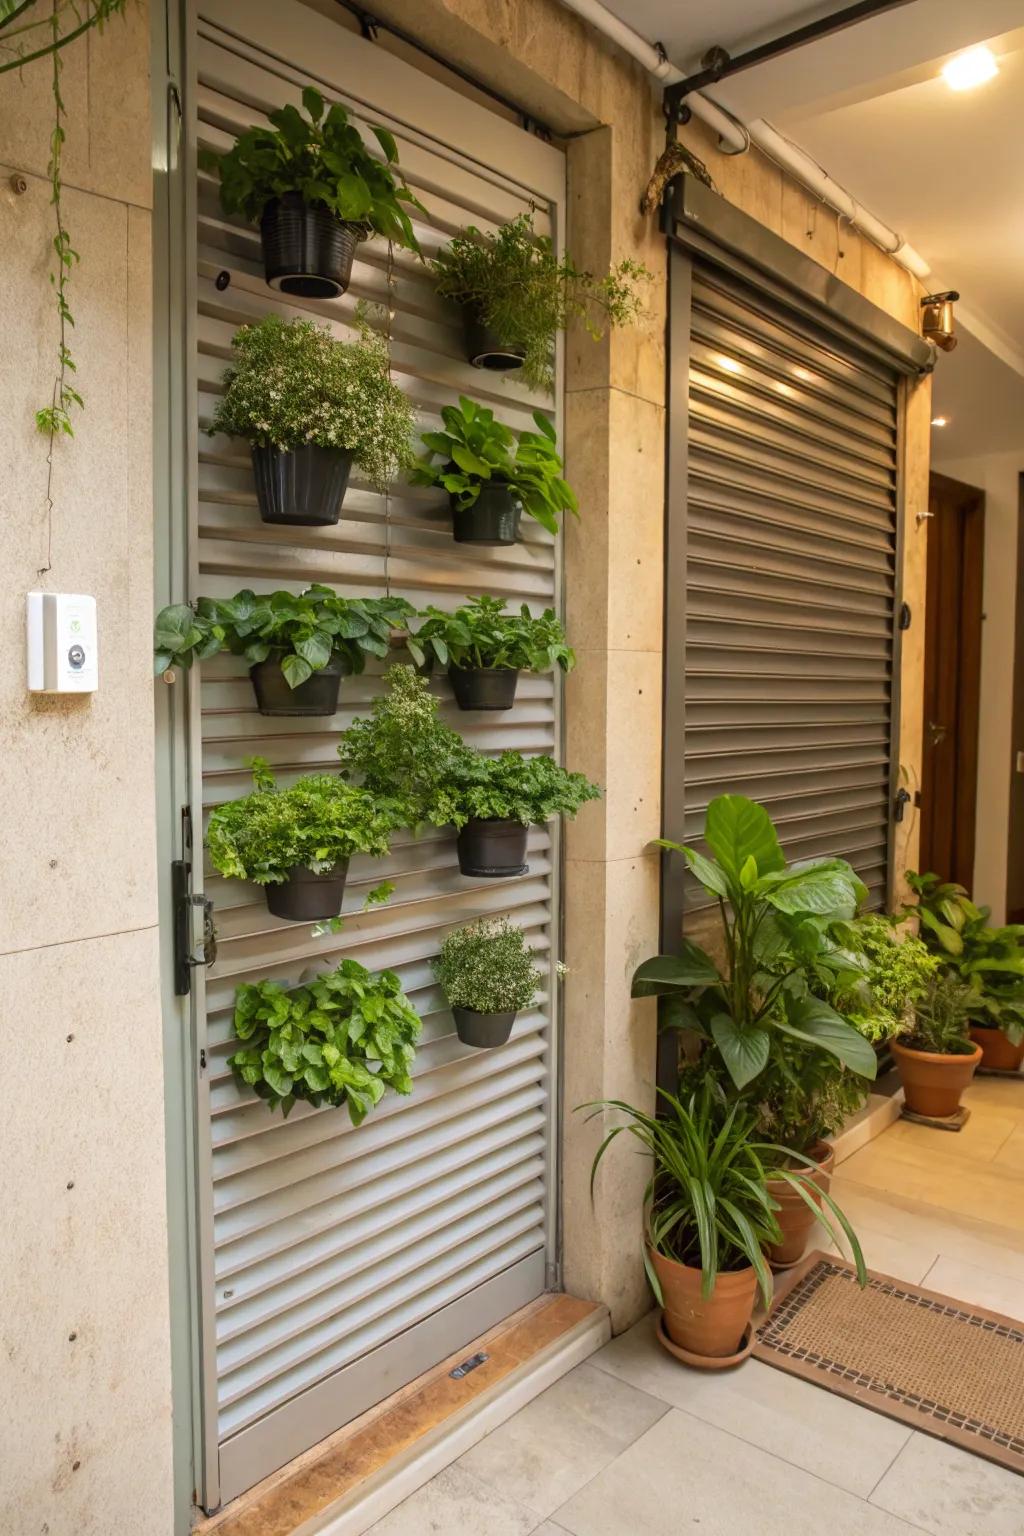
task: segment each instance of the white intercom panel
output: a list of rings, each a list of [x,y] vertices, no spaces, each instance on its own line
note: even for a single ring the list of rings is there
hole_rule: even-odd
[[[79,693],[95,691],[98,686],[98,642],[95,598],[89,595],[30,592],[27,596],[27,684],[29,691],[52,693]]]

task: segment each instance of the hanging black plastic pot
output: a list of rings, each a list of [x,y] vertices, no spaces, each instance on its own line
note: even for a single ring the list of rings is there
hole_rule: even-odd
[[[458,833],[457,848],[460,870],[463,875],[478,877],[509,877],[527,873],[526,852],[529,828],[517,820],[507,819],[483,819],[471,818]]]
[[[456,542],[493,546],[505,546],[517,543],[522,512],[522,504],[509,485],[498,483],[482,485],[477,501],[469,508],[459,508],[452,496],[453,535]]]
[[[281,716],[320,717],[333,716],[337,711],[341,677],[351,674],[351,665],[342,655],[334,654],[326,665],[294,688],[290,687],[281,668],[281,656],[274,655],[249,668],[259,713],[265,716]]]
[[[340,914],[348,869],[349,859],[344,859],[320,874],[299,865],[289,870],[287,878],[283,883],[267,885],[265,889],[267,907],[272,915],[291,921],[314,921],[332,918]]]
[[[467,1008],[453,1007],[452,1011],[458,1037],[462,1043],[479,1048],[491,1048],[502,1045],[509,1039],[517,1013],[515,1010],[491,1013],[479,1012]]]
[[[506,667],[480,668],[450,666],[448,674],[457,704],[461,710],[507,710],[513,707],[519,673],[518,669]]]
[[[493,372],[511,372],[521,368],[525,357],[524,349],[503,342],[499,334],[485,323],[478,310],[469,305],[463,305],[464,328],[468,360],[476,367]]]
[[[260,223],[266,279],[269,286],[284,293],[309,299],[334,299],[344,294],[349,285],[357,243],[366,237],[366,227],[358,223],[345,222],[323,205],[306,203],[298,192],[288,192],[266,204]]]
[[[346,449],[307,443],[296,449],[288,450],[253,443],[251,451],[260,516],[264,523],[298,526],[327,526],[337,524],[354,456]]]

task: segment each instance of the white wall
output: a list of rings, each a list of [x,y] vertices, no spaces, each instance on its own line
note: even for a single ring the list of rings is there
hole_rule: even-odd
[[[935,470],[985,491],[985,529],[977,816],[974,888],[976,899],[992,907],[994,921],[1004,922],[1007,875],[1007,851],[1013,747],[1012,732],[1012,700],[1018,548],[1019,476],[1024,469],[1024,444],[1019,451],[952,460],[932,459]]]

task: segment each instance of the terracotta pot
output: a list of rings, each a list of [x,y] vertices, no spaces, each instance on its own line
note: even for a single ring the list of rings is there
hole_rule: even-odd
[[[757,1275],[752,1267],[720,1273],[710,1296],[706,1300],[701,1295],[702,1271],[682,1264],[649,1250],[650,1258],[660,1283],[664,1300],[664,1325],[671,1340],[692,1355],[717,1359],[737,1355],[753,1313],[757,1288]]]
[[[1018,1073],[1024,1060],[1024,1042],[1014,1047],[1000,1028],[972,1024],[970,1030],[971,1038],[982,1050],[981,1066],[990,1070],[1011,1073]]]
[[[907,1108],[915,1113],[934,1118],[949,1118],[958,1110],[962,1093],[969,1085],[982,1058],[981,1046],[976,1046],[972,1053],[943,1054],[911,1049],[893,1040],[891,1047],[903,1087]]]
[[[766,1252],[770,1263],[774,1269],[786,1268],[798,1263],[804,1255],[810,1230],[815,1223],[814,1214],[798,1193],[784,1180],[768,1179],[767,1191],[779,1207],[775,1215],[783,1234],[783,1242],[768,1246]],[[834,1147],[823,1141],[818,1141],[806,1153],[819,1165],[813,1170],[797,1163],[791,1171],[803,1173],[817,1188],[828,1190],[835,1162]]]

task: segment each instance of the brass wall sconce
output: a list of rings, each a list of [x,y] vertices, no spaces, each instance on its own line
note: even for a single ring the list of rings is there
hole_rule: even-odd
[[[922,336],[944,351],[952,351],[957,345],[957,338],[955,334],[954,311],[953,306],[960,296],[956,290],[925,296],[921,301],[922,314]]]

